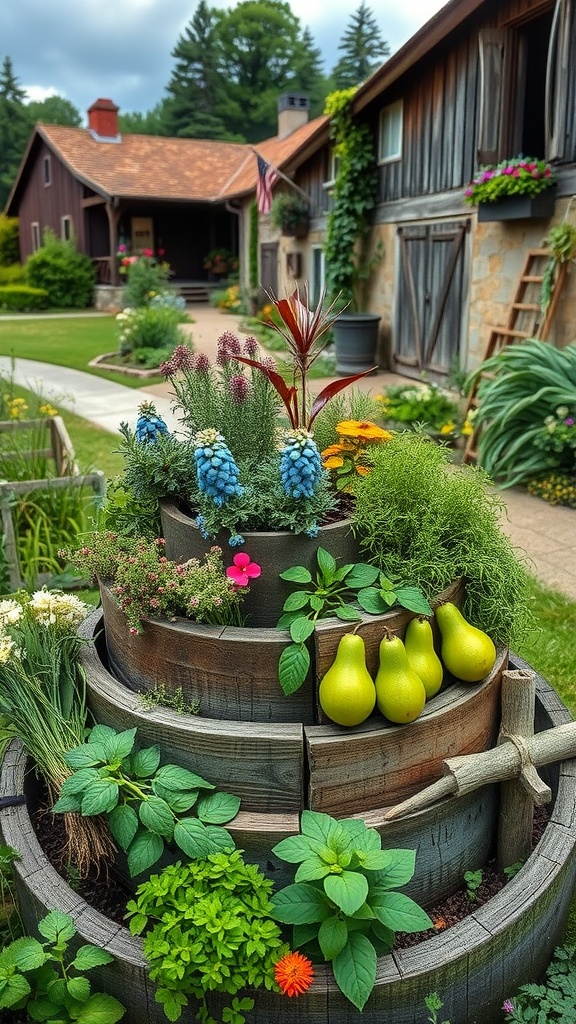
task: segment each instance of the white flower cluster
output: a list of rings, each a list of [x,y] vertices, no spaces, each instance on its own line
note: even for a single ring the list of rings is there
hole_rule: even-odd
[[[51,591],[44,589],[34,592],[28,606],[32,615],[36,621],[45,626],[53,625],[59,629],[74,630],[85,618],[89,610],[88,606],[74,595],[65,594],[60,591]]]
[[[7,627],[15,625],[21,621],[24,613],[22,604],[18,601],[13,599],[0,600],[0,633],[3,633]]]
[[[0,665],[4,665],[13,657],[20,657],[20,652],[14,640],[7,634],[3,635],[0,635]]]

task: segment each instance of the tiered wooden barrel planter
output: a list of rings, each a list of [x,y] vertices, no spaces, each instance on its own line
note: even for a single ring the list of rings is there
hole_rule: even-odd
[[[400,949],[379,959],[376,986],[361,1016],[340,993],[327,967],[317,966],[313,986],[296,1001],[276,994],[257,992],[250,1024],[304,1024],[352,1024],[356,1021],[378,1024],[421,1024],[425,1019],[424,996],[436,990],[444,1000],[443,1015],[454,1024],[495,1024],[501,1020],[501,1004],[521,983],[541,976],[556,944],[561,943],[576,873],[576,764],[566,760],[546,774],[555,795],[550,818],[539,844],[522,869],[497,895],[457,925],[407,950]],[[22,854],[14,866],[24,920],[30,930],[48,909],[65,910],[75,918],[80,942],[96,942],[114,954],[115,963],[97,970],[98,983],[128,1006],[125,1024],[164,1024],[163,1010],[154,1000],[154,986],[149,982],[140,940],[89,906],[53,869],[39,845],[25,804],[17,802],[0,810],[1,839]],[[381,810],[360,815],[382,833],[384,845],[417,848],[417,873],[409,892],[427,906],[437,901],[446,882],[445,857],[458,845],[458,874],[487,861],[497,804],[497,787],[485,787],[468,796],[450,799],[398,822],[384,822]],[[118,683],[109,695],[109,708],[119,698],[117,725],[127,721],[149,729],[144,741],[154,735],[161,742],[174,717],[164,708],[147,714],[137,710],[137,698]],[[19,743],[14,741],[6,754],[0,778],[0,798],[14,798],[25,792],[33,803],[35,782]],[[241,811],[232,828],[239,843],[254,830],[274,843],[297,820],[296,816]],[[567,712],[549,685],[537,678],[536,730],[549,728],[570,720]],[[192,1024],[195,1009],[191,1004],[182,1015],[183,1024]],[[92,699],[102,690],[103,678],[91,684]],[[227,747],[226,723],[222,722],[221,748]],[[408,744],[411,726],[405,728],[405,740]],[[471,838],[479,820],[476,838]]]

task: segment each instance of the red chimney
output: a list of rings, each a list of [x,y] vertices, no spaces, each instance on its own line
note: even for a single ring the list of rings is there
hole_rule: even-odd
[[[119,107],[114,104],[112,100],[104,98],[98,98],[88,110],[88,128],[97,136],[101,138],[115,138],[119,135],[118,120],[118,115]]]

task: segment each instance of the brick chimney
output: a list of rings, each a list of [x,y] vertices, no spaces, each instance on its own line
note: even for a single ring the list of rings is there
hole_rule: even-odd
[[[297,129],[308,122],[309,116],[309,101],[308,96],[298,93],[287,93],[280,96],[278,102],[278,137],[283,138],[289,135]]]
[[[119,107],[114,104],[112,100],[104,98],[98,98],[91,106],[88,110],[88,128],[96,139],[109,141],[119,139],[118,115]]]

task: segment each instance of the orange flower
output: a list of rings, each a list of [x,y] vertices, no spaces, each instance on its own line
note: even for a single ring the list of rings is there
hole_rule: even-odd
[[[378,442],[390,440],[392,434],[370,421],[363,421],[345,420],[339,422],[336,426],[336,430],[339,435],[355,438],[364,443],[371,442]]]
[[[275,966],[275,977],[278,984],[283,993],[289,996],[297,996],[307,990],[313,979],[313,968],[310,960],[298,952],[292,952],[284,956]]]
[[[344,463],[344,459],[342,457],[334,456],[330,456],[326,458],[323,457],[323,466],[326,470],[330,470],[335,469],[342,467]]]

